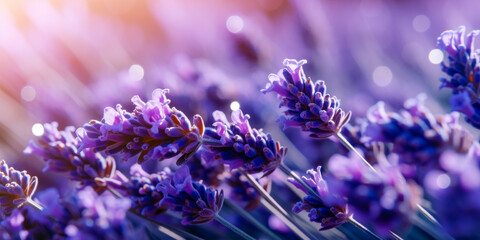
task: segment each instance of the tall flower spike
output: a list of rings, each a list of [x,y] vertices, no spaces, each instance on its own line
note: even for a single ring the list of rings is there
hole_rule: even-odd
[[[244,115],[240,109],[232,112],[231,118],[232,122],[228,121],[224,113],[216,110],[213,114],[215,121],[213,125],[216,129],[207,128],[205,134],[206,141],[204,143],[214,154],[216,159],[220,160],[229,165],[231,170],[241,167],[249,173],[256,173],[263,172],[265,176],[273,172],[280,164],[287,151],[285,147],[281,146],[279,142],[275,142],[269,133],[265,134],[262,129],[258,130],[250,126],[248,119],[250,118],[248,114]],[[207,141],[212,138],[215,141]]]
[[[81,152],[79,149],[81,143],[75,136],[75,128],[70,126],[61,131],[58,130],[58,123],[53,122],[44,124],[45,133],[36,140],[31,140],[24,151],[27,154],[34,154],[42,158],[46,161],[46,165],[42,171],[63,172],[68,173],[71,180],[80,182],[82,186],[91,186],[98,192],[106,191],[107,185],[113,186],[117,186],[121,185],[121,181],[116,178],[123,177],[122,173],[116,170],[116,162],[111,156],[105,157],[100,153],[96,153],[90,148],[84,148]]]
[[[113,154],[118,153],[121,158],[126,160],[130,158],[138,155],[137,159],[138,163],[142,163],[147,160],[152,159],[162,160],[179,155],[181,156],[177,162],[179,165],[186,161],[196,150],[200,145],[204,129],[204,125],[201,116],[197,115],[193,116],[193,126],[183,112],[169,106],[170,100],[165,96],[169,89],[155,89],[152,94],[152,99],[144,103],[138,96],[133,96],[132,101],[136,108],[132,113],[123,110],[121,105],[117,105],[116,109],[109,107],[105,108],[103,119],[100,121],[93,120],[86,124],[81,128],[77,130],[77,134],[83,143],[82,148],[92,148],[96,151],[103,151],[107,154]]]
[[[448,149],[452,149],[460,153],[466,153],[473,142],[472,136],[458,124],[458,114],[453,113],[439,116],[434,116],[424,104],[425,96],[420,94],[416,99],[410,99],[405,102],[404,109],[398,113],[386,111],[384,103],[380,102],[370,108],[367,113],[368,123],[362,132],[363,140],[370,143],[375,142],[383,142],[393,144],[392,152],[399,155],[399,160],[402,165],[404,175],[409,178],[422,178],[425,173],[432,168],[438,167],[438,159],[441,153]]]
[[[14,209],[19,208],[26,204],[33,194],[37,188],[38,180],[36,176],[32,177],[25,171],[18,171],[8,166],[3,159],[0,163],[0,209],[2,214],[7,216],[11,214]]]
[[[465,40],[465,26],[460,26],[457,31],[449,30],[442,33],[437,40],[437,45],[441,50],[445,51],[448,57],[447,63],[441,62],[441,68],[451,79],[441,78],[441,84],[440,88],[448,88],[452,89],[453,96],[451,97],[450,102],[453,111],[457,111],[465,114],[466,121],[475,127],[480,129],[480,96],[479,92],[480,76],[480,49],[474,49],[474,42],[476,37],[480,32],[479,30],[475,30],[469,33]]]
[[[334,196],[328,188],[326,181],[322,177],[320,165],[316,171],[312,169],[308,170],[307,173],[311,177],[309,178],[303,177],[303,180],[318,193],[319,198],[315,195],[311,195],[308,190],[303,187],[300,183],[296,182],[293,178],[289,178],[288,181],[298,188],[306,193],[307,195],[301,202],[297,202],[293,208],[293,212],[298,213],[305,211],[309,213],[308,216],[311,222],[317,222],[321,224],[320,230],[326,230],[337,227],[342,224],[348,221],[348,219],[351,215],[347,208],[345,201],[337,196]]]
[[[340,101],[334,96],[327,95],[327,89],[324,81],[319,80],[313,83],[311,79],[306,77],[302,66],[308,62],[304,60],[297,61],[293,59],[286,59],[282,62],[285,68],[280,70],[278,74],[270,74],[268,78],[270,82],[266,85],[265,89],[261,89],[262,93],[276,92],[278,97],[281,101],[279,107],[284,107],[288,109],[284,111],[285,116],[283,116],[279,119],[283,124],[284,128],[293,127],[301,127],[302,130],[310,133],[311,137],[320,138],[326,138],[339,132],[344,125],[349,121],[351,112],[345,113],[340,107]]]
[[[224,198],[223,191],[218,192],[218,191],[197,182],[193,182],[187,166],[182,166],[177,170],[173,176],[166,179],[156,187],[158,191],[163,192],[167,194],[162,204],[171,210],[181,212],[183,217],[182,224],[186,225],[206,223],[214,219],[222,207]]]
[[[341,196],[347,200],[349,210],[359,222],[373,228],[377,234],[383,237],[389,236],[391,231],[398,233],[407,229],[411,224],[411,218],[415,213],[420,197],[418,187],[414,184],[407,183],[397,167],[388,164],[386,159],[378,159],[379,164],[375,166],[376,172],[364,164],[362,160],[355,154],[351,154],[349,158],[342,155],[335,155],[329,160],[328,167],[329,172],[325,179],[333,195]]]

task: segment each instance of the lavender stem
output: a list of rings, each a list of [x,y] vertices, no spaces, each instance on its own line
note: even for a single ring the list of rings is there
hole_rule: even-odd
[[[279,237],[274,233],[262,224],[249,213],[231,201],[225,198],[224,203],[237,212],[250,222],[250,223],[254,225],[259,229],[266,234],[272,239],[280,240],[281,238]]]
[[[215,218],[215,219],[223,225],[231,230],[243,238],[247,240],[254,240],[256,239],[252,237],[240,229],[230,223],[222,217],[221,216],[217,214]]]
[[[270,196],[252,176],[241,169],[239,169],[240,172],[247,177],[247,178],[254,187],[271,206],[271,208],[266,207],[273,213],[283,220],[285,224],[301,238],[304,239],[315,239],[317,238],[307,231],[302,230],[292,219],[284,209]],[[277,211],[272,211],[272,208],[276,210]],[[262,205],[264,202],[262,200]]]
[[[29,196],[26,200],[28,204],[34,208],[39,211],[44,211],[44,207],[39,204],[35,202],[34,202]]]

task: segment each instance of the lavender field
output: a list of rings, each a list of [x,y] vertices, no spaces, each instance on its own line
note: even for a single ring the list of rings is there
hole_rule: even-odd
[[[251,0],[237,1],[197,0],[72,0],[6,1],[0,2],[0,197],[0,239],[447,239],[480,239],[480,45],[479,4],[474,0],[455,1],[371,0]]]

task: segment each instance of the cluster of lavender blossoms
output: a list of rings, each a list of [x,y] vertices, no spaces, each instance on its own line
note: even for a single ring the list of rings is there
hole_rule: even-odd
[[[476,239],[480,238],[480,202],[478,201],[480,198],[480,146],[476,142],[470,150],[468,154],[460,154],[453,151],[447,151],[441,155],[440,160],[441,169],[433,170],[429,172],[425,179],[424,185],[426,190],[434,199],[432,202],[433,208],[436,212],[440,222],[451,235],[457,239]]]
[[[29,144],[24,151],[25,154],[34,154],[42,158],[46,161],[46,165],[43,169],[44,172],[63,172],[67,173],[72,181],[77,181],[83,186],[91,186],[98,192],[102,192],[106,190],[108,186],[117,186],[121,185],[121,179],[124,178],[123,174],[116,170],[116,163],[114,158],[97,153],[91,148],[86,148],[80,150],[81,143],[75,135],[75,128],[71,126],[62,131],[58,131],[58,123],[54,122],[44,124],[45,131],[38,139],[30,140]]]
[[[14,210],[23,206],[30,200],[36,189],[38,184],[38,179],[36,176],[32,177],[25,171],[18,171],[13,168],[8,166],[4,159],[0,163],[0,217],[5,216],[9,216]]]
[[[358,155],[351,154],[351,156],[335,155],[330,158],[328,165],[328,174],[326,182],[333,195],[342,196],[348,205],[349,210],[358,221],[374,229],[376,233],[383,237],[388,237],[391,231],[398,233],[404,233],[411,225],[411,220],[417,209],[417,204],[420,203],[420,192],[416,184],[407,182],[401,173],[398,167],[390,163],[395,161],[384,159],[379,155],[378,164],[374,165],[375,171],[364,164]],[[388,157],[396,157],[394,154]]]
[[[77,134],[82,142],[82,148],[91,148],[97,151],[102,151],[109,155],[116,154],[122,159],[127,160],[136,156],[138,163],[142,163],[150,159],[162,160],[180,155],[177,163],[181,164],[189,158],[200,146],[204,130],[204,125],[202,117],[198,115],[193,116],[193,126],[184,113],[169,105],[170,101],[165,95],[170,91],[167,89],[155,89],[152,94],[152,99],[146,102],[142,101],[138,96],[133,96],[132,101],[135,106],[135,110],[131,113],[123,110],[121,105],[117,105],[115,109],[110,107],[105,108],[103,119],[100,121],[93,120],[77,130]]]
[[[280,70],[278,74],[269,74],[269,81],[262,93],[275,92],[281,100],[279,107],[285,107],[284,116],[279,119],[285,128],[292,127],[301,127],[302,130],[309,132],[311,137],[318,138],[326,138],[338,133],[341,129],[350,119],[351,112],[345,113],[340,107],[340,101],[334,96],[327,94],[327,89],[324,81],[319,80],[313,83],[311,79],[306,77],[302,66],[308,62],[305,60],[285,59],[283,63],[285,68]]]
[[[332,194],[328,187],[327,182],[322,178],[321,167],[319,166],[316,171],[312,169],[308,170],[307,173],[311,177],[309,178],[303,177],[303,179],[311,188],[315,189],[318,196],[310,194],[307,189],[292,178],[289,178],[288,181],[307,194],[301,202],[297,202],[293,208],[293,212],[298,213],[302,211],[308,211],[308,216],[312,222],[317,222],[321,224],[320,230],[327,230],[338,226],[348,221],[349,217],[352,215],[347,208],[347,204],[341,196]]]
[[[213,114],[215,121],[212,126],[217,129],[207,128],[204,135],[207,141],[203,142],[214,155],[215,160],[220,160],[229,165],[231,170],[239,168],[243,168],[248,173],[256,173],[263,172],[265,176],[271,174],[281,163],[287,152],[287,148],[281,146],[279,142],[275,142],[269,133],[265,134],[262,129],[256,129],[251,127],[248,120],[250,117],[247,113],[245,116],[241,110],[232,111],[231,117],[232,121],[230,123],[222,111],[215,111]]]
[[[420,95],[415,99],[410,99],[405,102],[403,110],[398,113],[394,112],[387,112],[383,102],[379,102],[370,108],[367,114],[368,123],[363,126],[362,139],[363,142],[370,145],[375,142],[381,142],[386,144],[390,151],[399,155],[399,164],[405,177],[420,180],[430,169],[438,167],[438,159],[441,153],[449,149],[453,150],[460,153],[467,153],[473,141],[471,134],[460,125],[458,121],[458,114],[454,113],[436,116],[424,105],[425,95]]]
[[[450,102],[453,111],[457,111],[465,114],[466,121],[476,128],[480,128],[480,95],[479,91],[480,77],[480,50],[474,48],[475,37],[480,33],[479,29],[470,32],[465,39],[465,27],[461,26],[456,30],[449,30],[442,33],[437,40],[437,46],[446,53],[448,57],[447,64],[441,63],[442,71],[448,75],[451,79],[443,78],[439,79],[442,83],[440,88],[448,88],[452,89],[453,96],[451,97]]]

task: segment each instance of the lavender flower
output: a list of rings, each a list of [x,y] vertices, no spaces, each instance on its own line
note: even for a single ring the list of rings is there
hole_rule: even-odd
[[[144,171],[139,164],[134,164],[130,169],[131,176],[129,181],[124,184],[127,192],[126,195],[129,196],[132,203],[132,209],[145,216],[154,217],[159,215],[167,211],[166,207],[162,205],[162,202],[167,195],[161,191],[157,191],[156,187],[169,176],[173,175],[168,169],[164,169],[162,172],[150,174]]]
[[[193,126],[183,112],[169,106],[170,100],[165,96],[169,89],[155,89],[152,94],[152,99],[145,103],[137,95],[132,98],[133,103],[136,107],[132,113],[123,110],[121,105],[117,105],[116,109],[109,107],[105,108],[103,119],[100,121],[93,120],[77,130],[77,134],[83,143],[82,148],[92,148],[96,151],[103,151],[107,154],[112,154],[119,153],[122,159],[128,159],[138,155],[137,160],[139,164],[150,159],[164,160],[179,155],[183,156],[176,163],[181,164],[189,158],[196,150],[200,145],[204,129],[204,125],[201,116],[195,115],[193,119]]]
[[[465,40],[465,26],[460,26],[457,31],[449,30],[442,33],[437,40],[437,47],[446,52],[448,57],[448,65],[443,62],[441,63],[442,71],[449,75],[450,79],[443,78],[439,79],[442,83],[440,88],[451,88],[453,95],[450,101],[453,111],[457,111],[465,114],[466,121],[475,127],[480,129],[480,101],[478,100],[480,96],[478,92],[480,80],[480,66],[479,59],[480,50],[474,48],[474,42],[476,37],[480,32],[479,30],[475,30],[469,33]]]
[[[318,193],[319,198],[315,195],[311,195],[308,190],[303,187],[300,183],[296,182],[292,177],[287,180],[308,195],[300,202],[297,202],[293,208],[292,212],[299,213],[303,211],[309,212],[308,216],[312,222],[317,222],[321,224],[321,231],[337,227],[346,222],[351,215],[344,200],[332,194],[327,185],[326,181],[322,177],[320,165],[316,171],[312,169],[308,170],[307,173],[311,178],[302,177],[304,181]]]
[[[208,146],[209,150],[215,153],[215,159],[220,160],[229,165],[231,170],[241,167],[248,173],[254,173],[263,172],[265,176],[270,174],[280,165],[282,160],[286,153],[287,149],[274,141],[269,133],[265,134],[262,129],[251,128],[248,119],[250,118],[248,114],[244,115],[240,109],[232,112],[231,118],[232,122],[228,121],[224,113],[220,111],[216,111],[212,114],[216,122],[212,125],[216,128],[216,131],[210,128],[206,128],[205,137],[208,140],[203,143]]]
[[[325,82],[320,80],[314,83],[311,79],[306,77],[302,67],[308,61],[304,60],[297,61],[293,59],[286,59],[282,62],[285,68],[280,70],[278,74],[269,74],[270,81],[262,91],[263,93],[272,92],[276,92],[281,101],[279,107],[285,107],[288,109],[284,111],[285,116],[279,119],[283,124],[284,128],[291,127],[301,127],[303,131],[309,132],[311,137],[318,138],[326,138],[339,132],[344,125],[349,121],[351,112],[345,113],[340,107],[340,102],[335,96],[331,97],[327,92]]]
[[[11,214],[14,209],[19,208],[26,204],[33,194],[37,188],[38,180],[36,176],[32,177],[25,171],[18,171],[11,167],[9,168],[5,161],[3,159],[0,163],[0,209],[2,214],[7,216]]]
[[[477,200],[480,199],[480,148],[478,144],[474,144],[468,154],[459,154],[453,151],[447,151],[440,156],[440,163],[443,169],[439,170],[430,171],[425,178],[425,187],[427,192],[434,198],[432,201],[433,208],[437,214],[440,222],[447,232],[452,235],[455,239],[476,239],[480,238],[480,202]]]
[[[4,240],[23,239],[21,240],[25,239],[28,234],[28,232],[27,231],[23,229],[24,217],[21,210],[17,209],[14,209],[10,216],[9,216],[1,221],[0,226],[0,238]]]
[[[161,203],[169,209],[175,211],[182,212],[183,219],[182,224],[186,225],[206,223],[214,219],[222,207],[224,198],[223,191],[218,192],[218,191],[197,182],[193,182],[187,166],[183,166],[175,172],[174,176],[166,178],[162,183],[156,186],[157,191],[165,193],[165,197]]]
[[[417,178],[417,173],[420,178],[430,169],[438,167],[438,159],[441,153],[448,149],[452,149],[460,153],[466,153],[472,142],[472,136],[458,124],[458,114],[453,113],[440,116],[434,116],[424,105],[425,95],[420,95],[415,99],[411,99],[405,102],[404,109],[398,113],[386,111],[384,103],[380,102],[370,108],[367,114],[367,117],[369,122],[362,132],[363,140],[369,143],[376,142],[383,142],[392,144],[392,151],[400,156],[399,160],[405,169],[411,168],[407,171],[404,171],[406,177]]]
[[[111,156],[105,157],[99,153],[95,153],[93,149],[89,148],[84,148],[81,152],[79,149],[81,143],[75,136],[75,131],[74,127],[67,127],[62,131],[58,131],[58,123],[53,122],[44,124],[45,133],[35,140],[30,140],[29,144],[24,151],[25,154],[34,154],[41,157],[46,161],[46,165],[42,171],[63,172],[68,172],[71,180],[80,182],[82,186],[92,186],[98,193],[106,190],[107,186],[118,186],[122,183],[117,179],[124,176],[120,172],[116,170],[116,162]]]
[[[369,225],[381,236],[388,236],[390,231],[401,232],[411,225],[410,219],[416,211],[416,206],[420,197],[416,185],[407,183],[397,167],[379,159],[379,163],[376,167],[376,173],[370,168],[356,155],[352,154],[349,158],[342,155],[335,155],[330,158],[328,165],[329,171],[326,182],[333,195],[337,195],[345,198],[348,204],[349,210],[359,222]]]
[[[196,181],[200,181],[204,184],[208,186],[215,187],[220,185],[224,179],[225,168],[223,162],[214,160],[214,155],[215,154],[204,148],[200,148],[191,159],[185,164],[189,167],[192,180]]]

